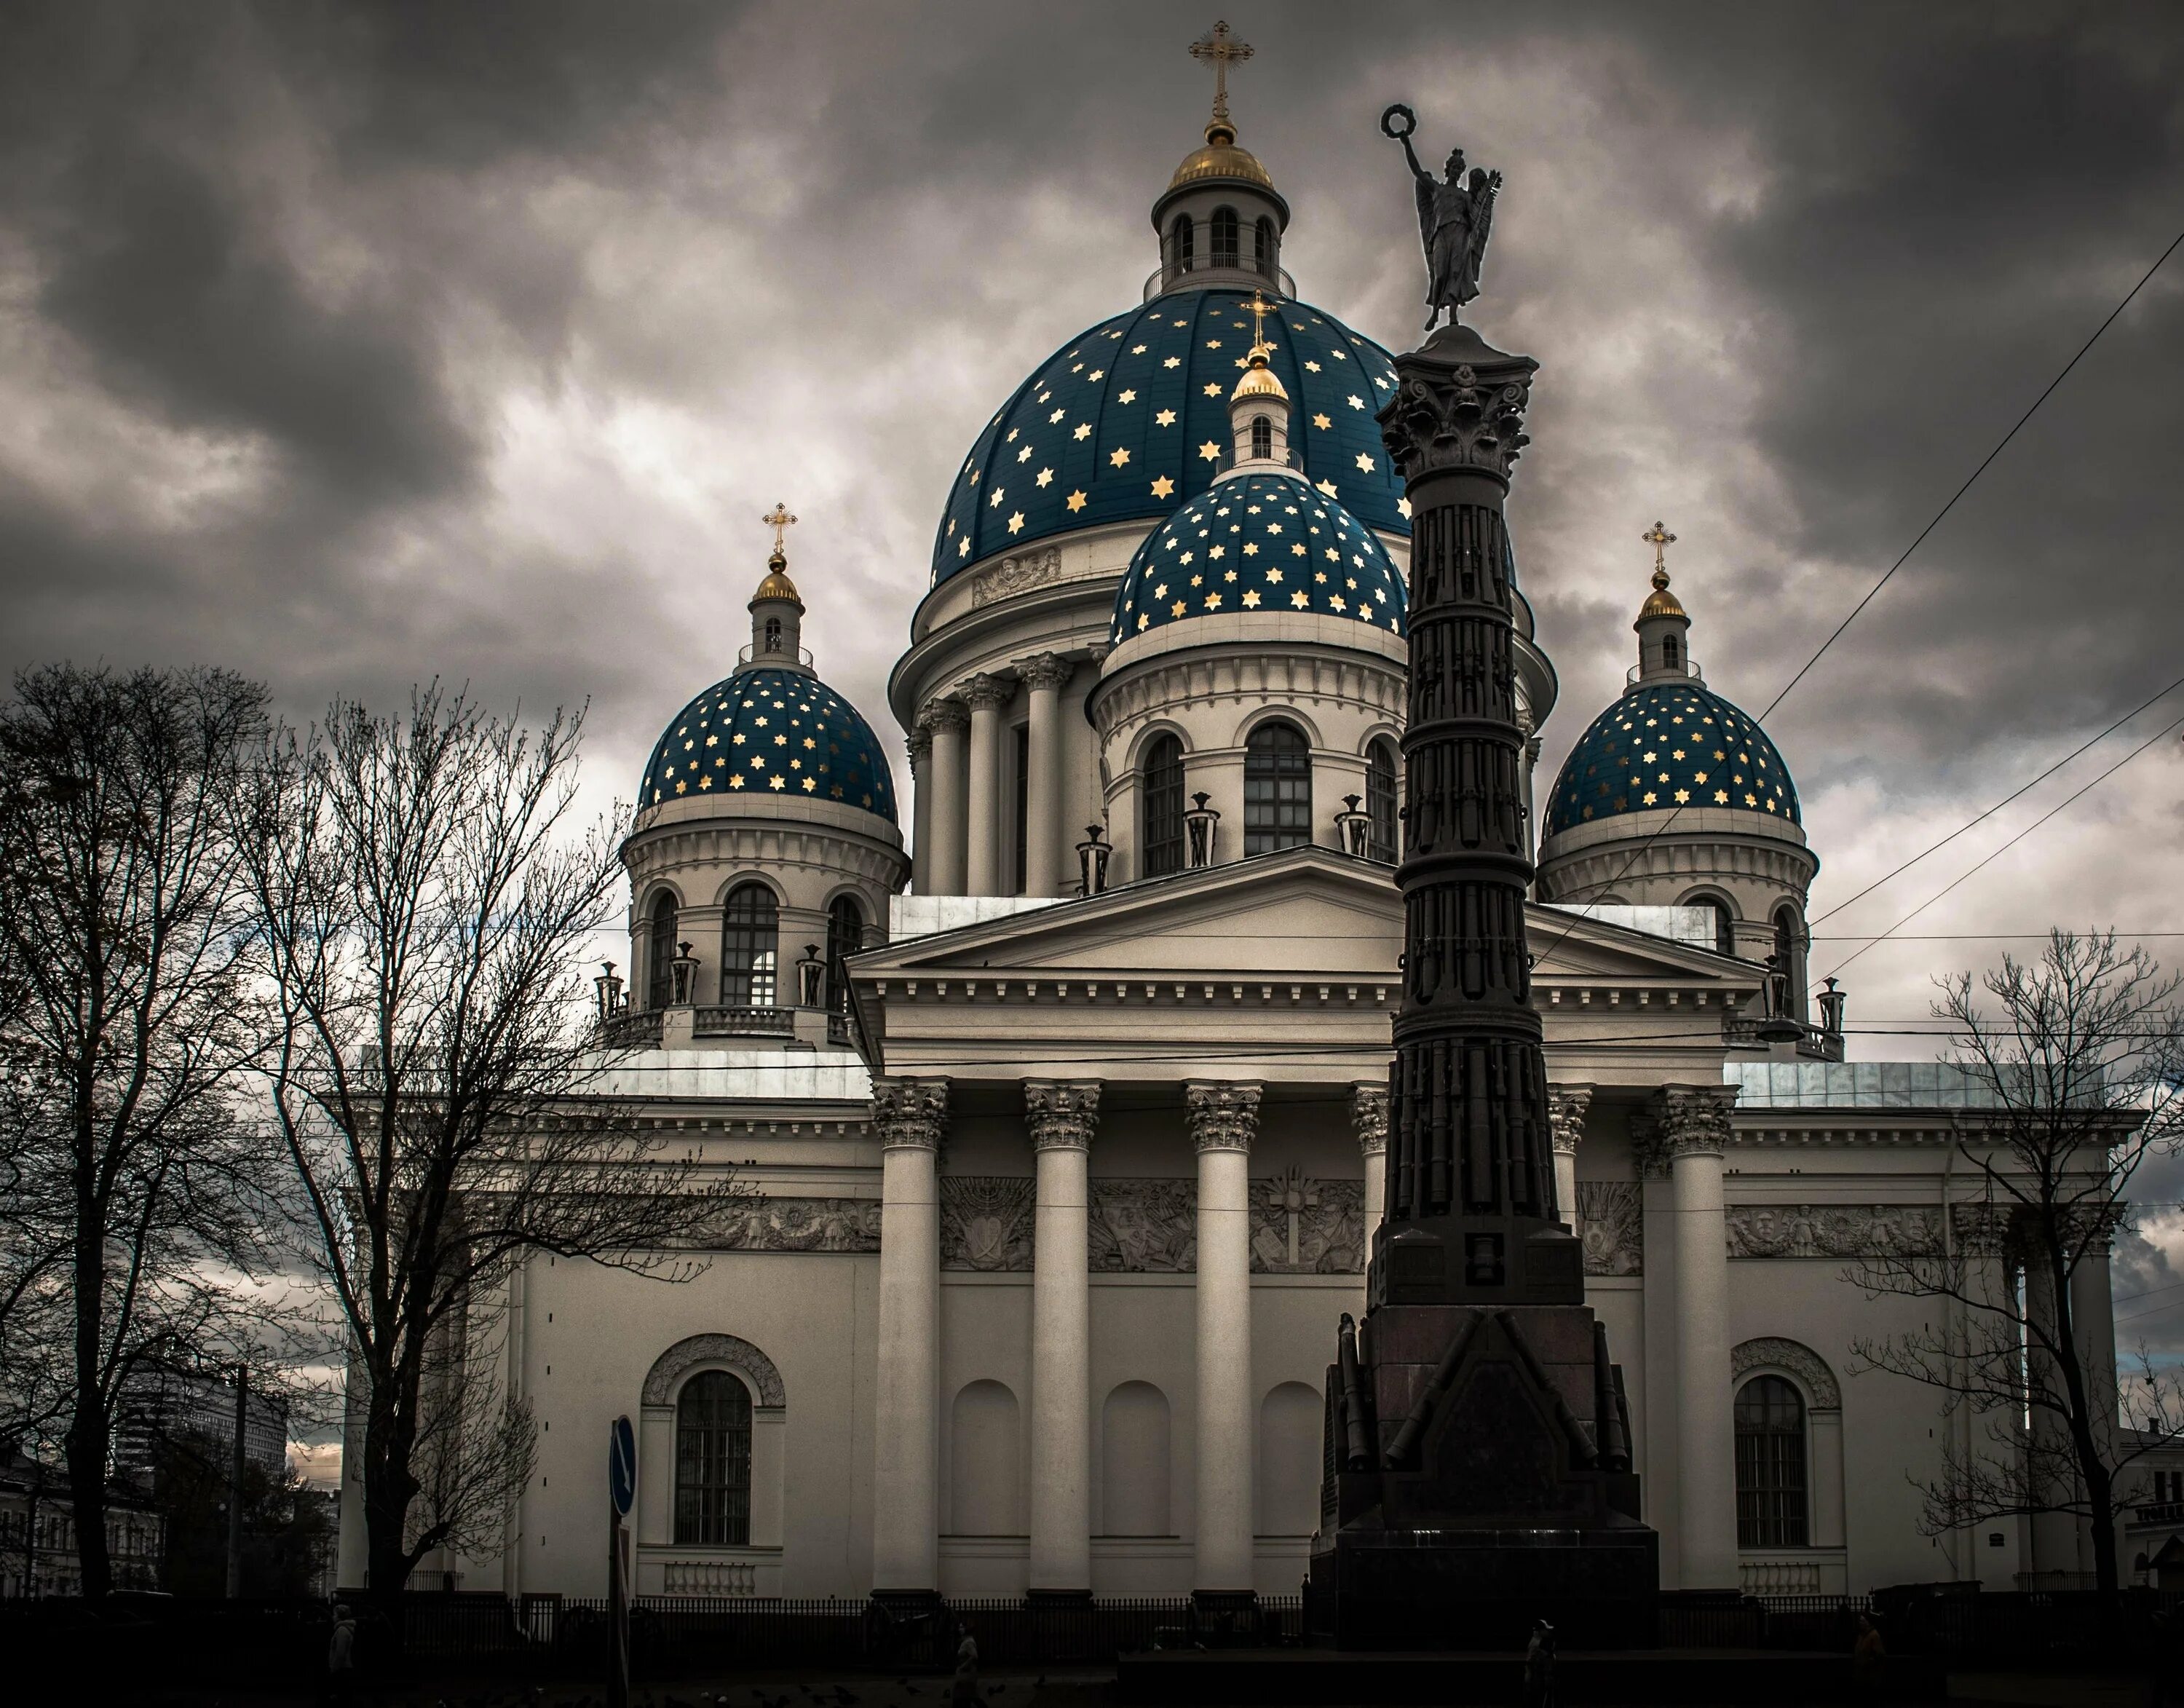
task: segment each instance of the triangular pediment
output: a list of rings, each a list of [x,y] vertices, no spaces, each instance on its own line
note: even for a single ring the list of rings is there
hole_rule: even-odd
[[[1201,978],[1313,977],[1394,982],[1402,945],[1404,911],[1391,868],[1307,847],[1148,882],[889,943],[855,957],[857,981],[965,974],[1034,977],[1076,974]],[[1536,980],[1752,984],[1750,965],[1700,948],[1554,907],[1527,909]]]

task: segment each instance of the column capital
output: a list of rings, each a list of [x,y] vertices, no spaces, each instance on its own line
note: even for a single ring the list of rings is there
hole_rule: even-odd
[[[1388,1139],[1389,1091],[1385,1080],[1375,1083],[1362,1083],[1353,1086],[1352,1102],[1353,1129],[1362,1153],[1368,1158],[1384,1155]]]
[[[1024,1084],[1027,1128],[1034,1151],[1089,1149],[1097,1130],[1100,1081],[1027,1080]]]
[[[1582,1137],[1585,1120],[1595,1088],[1589,1083],[1550,1085],[1548,1094],[1552,1147],[1556,1153],[1575,1155]]]
[[[949,1082],[944,1080],[876,1080],[872,1092],[873,1119],[883,1150],[910,1149],[937,1152],[944,1138],[949,1097]]]
[[[983,672],[974,675],[960,689],[967,703],[973,712],[1005,706],[1014,698],[1017,685],[1012,678]]]
[[[1730,1111],[1737,1096],[1737,1087],[1710,1085],[1667,1085],[1657,1090],[1641,1120],[1634,1124],[1634,1138],[1641,1154],[1641,1173],[1659,1176],[1666,1174],[1672,1162],[1685,1156],[1722,1156],[1730,1140]]]
[[[922,770],[926,761],[929,758],[933,743],[933,728],[929,723],[921,718],[907,734],[905,740],[906,751],[914,775]]]
[[[1262,1086],[1257,1082],[1225,1081],[1189,1081],[1184,1086],[1187,1121],[1195,1148],[1199,1152],[1228,1150],[1248,1153],[1256,1136]]]
[[[1539,365],[1533,359],[1494,350],[1471,328],[1451,325],[1397,360],[1397,394],[1379,415],[1384,447],[1406,480],[1443,469],[1475,469],[1506,479],[1528,438],[1523,429],[1531,382]]]
[[[919,715],[918,723],[930,736],[939,733],[960,731],[968,727],[969,710],[961,700],[950,696],[940,696],[928,701]]]
[[[1057,690],[1065,686],[1075,670],[1072,661],[1052,651],[1045,651],[1016,662],[1012,667],[1025,687],[1034,690]]]

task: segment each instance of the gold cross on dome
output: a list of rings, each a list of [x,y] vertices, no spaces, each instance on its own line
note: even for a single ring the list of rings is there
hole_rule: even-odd
[[[1663,522],[1658,520],[1651,529],[1641,536],[1642,541],[1654,545],[1656,554],[1655,573],[1657,577],[1666,578],[1664,555],[1666,546],[1675,542],[1678,537],[1666,530]]]
[[[777,502],[772,512],[760,517],[762,523],[772,527],[776,534],[774,555],[785,556],[785,528],[796,523],[800,518],[787,511],[784,505]]]
[[[1216,89],[1212,111],[1212,119],[1225,125],[1229,121],[1226,92],[1226,70],[1228,64],[1250,59],[1255,51],[1249,43],[1234,36],[1226,20],[1218,20],[1211,31],[1190,45],[1188,52],[1198,61],[1212,64],[1216,76]]]
[[[1254,343],[1251,354],[1271,353],[1273,347],[1267,343],[1263,335],[1263,320],[1267,315],[1278,312],[1275,305],[1266,302],[1259,290],[1256,287],[1251,302],[1245,305],[1254,315]]]

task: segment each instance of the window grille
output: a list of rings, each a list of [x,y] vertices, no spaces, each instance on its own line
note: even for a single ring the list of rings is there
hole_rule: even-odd
[[[1262,724],[1252,732],[1246,744],[1245,781],[1245,857],[1305,845],[1311,840],[1311,783],[1309,749],[1304,737],[1295,726],[1279,721]]]
[[[1184,863],[1184,773],[1182,746],[1173,734],[1161,734],[1151,742],[1142,766],[1144,875],[1151,878],[1182,870]]]
[[[1783,1377],[1761,1375],[1747,1382],[1736,1395],[1734,1414],[1738,1543],[1743,1548],[1802,1547],[1808,1545],[1808,1527],[1804,1404],[1797,1389]]]
[[[763,885],[745,882],[731,891],[723,909],[721,1003],[729,1007],[771,1007],[777,1002],[778,955],[778,908],[773,893]]]
[[[1234,268],[1240,266],[1240,237],[1238,216],[1234,208],[1222,207],[1215,209],[1212,218],[1210,263],[1212,266]]]
[[[1394,864],[1400,853],[1396,759],[1392,743],[1378,739],[1368,749],[1366,804],[1368,818],[1367,856],[1371,860]]]
[[[864,913],[855,897],[846,895],[837,897],[829,906],[827,922],[827,1006],[830,1012],[846,1013],[849,1005],[850,988],[844,958],[863,947]]]
[[[671,1005],[673,991],[672,964],[677,954],[678,915],[676,903],[671,896],[662,895],[655,903],[652,915],[647,960],[647,1007],[661,1010]]]
[[[1255,459],[1263,460],[1271,458],[1273,452],[1272,423],[1268,417],[1262,416],[1253,417],[1251,425],[1251,455]]]
[[[749,1543],[751,1448],[751,1407],[749,1392],[733,1374],[716,1370],[699,1373],[682,1389],[677,1413],[675,1541],[680,1545],[742,1546]]]

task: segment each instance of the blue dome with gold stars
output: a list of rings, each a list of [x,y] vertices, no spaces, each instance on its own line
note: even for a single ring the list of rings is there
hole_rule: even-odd
[[[790,796],[841,802],[897,822],[890,770],[876,734],[850,703],[811,676],[795,671],[760,667],[742,671],[700,694],[671,722],[652,752],[638,796],[639,810],[697,795]]]
[[[1270,473],[1234,476],[1185,503],[1139,546],[1118,589],[1110,639],[1113,645],[1167,624],[1214,614],[1255,611],[1279,614],[1305,611],[1366,623],[1399,635],[1407,633],[1405,583],[1377,536],[1323,493],[1289,475]]]
[[[991,555],[1071,530],[1123,520],[1162,518],[1207,489],[1228,458],[1233,438],[1228,402],[1253,340],[1249,292],[1212,287],[1170,292],[1089,329],[1045,361],[988,424],[960,469],[934,543],[933,583]],[[1267,322],[1271,364],[1293,404],[1291,444],[1308,479],[1368,527],[1408,537],[1402,482],[1388,463],[1375,417],[1396,383],[1389,353],[1319,310],[1285,299]]]
[[[1691,679],[1642,684],[1615,701],[1588,726],[1562,767],[1548,801],[1543,834],[1549,837],[1610,817],[1680,807],[1757,812],[1800,824],[1800,811],[1793,781],[1776,748],[1755,719]]]

